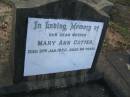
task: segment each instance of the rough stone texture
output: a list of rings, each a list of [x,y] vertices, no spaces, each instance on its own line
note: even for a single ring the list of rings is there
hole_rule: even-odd
[[[6,43],[6,42],[10,40],[8,40],[9,38],[7,37],[10,37],[11,25],[9,25],[12,21],[12,16],[13,16],[9,5],[6,5],[0,2],[0,41],[1,41],[0,44],[1,45],[3,46],[0,46],[0,87],[11,84],[12,82],[12,80],[10,70],[9,57],[10,55],[8,51],[10,47],[10,42],[7,46]],[[122,91],[124,95],[120,96],[121,97],[130,97],[129,94],[129,88],[128,84],[125,83],[124,79],[122,79],[118,72],[112,66],[111,67],[109,62],[107,62],[106,57],[101,54],[99,58],[98,65],[97,64],[98,71],[103,72],[104,72],[105,78],[106,82],[107,81],[114,91],[118,91],[119,95],[120,94]],[[29,0],[27,0],[25,4],[25,0],[22,1],[18,0],[11,0],[14,1],[16,3],[17,7],[24,7],[22,6],[28,7],[26,6],[31,7],[27,2],[31,1]],[[27,87],[27,85],[22,85],[22,89],[26,88],[31,87],[30,89],[36,88],[35,85],[37,85],[42,88],[41,84],[39,83],[29,83]],[[59,84],[59,80],[57,80],[56,80],[54,84],[58,87],[60,86],[64,86],[65,84]],[[9,28],[5,30],[3,30],[3,26],[4,28],[8,28],[7,27],[4,22],[3,20],[8,20],[8,22],[7,23]],[[49,82],[46,81],[43,87],[49,87]],[[38,0],[34,0],[33,4],[31,5],[36,5],[38,4],[34,4],[39,1],[39,3],[42,3]],[[81,81],[84,79],[84,76],[82,77],[80,77],[76,78]],[[50,2],[55,1],[57,0],[43,0],[47,2]],[[76,80],[75,78],[73,78],[70,80],[74,83]],[[72,76],[76,74],[74,73],[70,74],[66,74],[66,76],[68,75]],[[39,78],[33,78],[33,77],[28,80],[33,80],[33,79],[37,80]],[[63,74],[55,75],[61,77],[65,74]],[[93,2],[97,3],[98,0],[92,0]],[[60,80],[62,82],[60,83],[65,83],[64,80]],[[99,6],[98,10],[103,8],[98,5]],[[82,87],[83,90],[85,90],[87,89]],[[43,76],[46,78],[47,80],[47,76]],[[5,89],[5,92],[9,90]],[[61,96],[64,94],[58,94]],[[19,90],[20,89],[16,87],[16,89],[17,89]],[[2,10],[1,9],[5,8],[6,9]],[[88,0],[84,0],[85,2]],[[84,72],[80,72],[82,73],[84,74]],[[53,79],[53,76],[49,76],[52,77]],[[8,50],[5,49],[8,48]],[[3,25],[4,23],[4,26],[1,25]],[[5,44],[2,43],[4,42]],[[34,88],[33,86],[34,84]],[[115,88],[116,86],[116,90]],[[119,92],[120,90],[121,92]],[[40,94],[39,96],[41,96]],[[100,1],[102,0],[99,0]],[[91,3],[92,5],[92,2]],[[16,90],[15,91],[16,93]]]
[[[40,7],[41,9],[41,5],[46,7],[42,8],[42,12],[45,11],[43,12],[57,13],[57,14],[54,14],[58,17],[57,18],[61,16],[59,15],[64,15],[66,19],[66,17],[70,17],[70,19],[75,17],[80,19],[80,18],[84,19],[94,17],[97,19],[101,19],[107,17],[108,19],[108,16],[106,12],[108,12],[112,5],[111,3],[105,0],[85,0],[77,0],[83,3],[77,4],[74,15],[71,16],[71,11],[73,14],[73,9],[69,10],[66,6],[63,6],[62,10],[60,10],[61,9],[60,4],[55,4],[56,1],[65,2],[68,0],[12,0],[15,4],[17,8],[18,12],[21,12],[21,14],[25,14],[25,18],[31,8],[35,7],[39,7],[38,12],[39,10],[39,15],[41,14]],[[85,82],[89,79],[85,79],[88,77],[87,73],[89,73],[85,70],[86,71],[63,73],[52,75],[45,75],[33,77],[30,77],[26,79],[25,80],[29,82],[25,87],[29,88],[29,90],[37,89],[45,87],[45,88],[49,88],[54,86],[57,87],[65,87],[68,85],[75,85],[76,83],[80,83]],[[5,75],[4,76],[1,72],[0,80],[1,78],[4,80],[0,81],[5,83],[6,84],[1,83],[1,87],[2,86],[8,85],[11,81],[12,83],[12,76],[10,79],[10,74],[13,74],[11,73],[10,73],[5,70],[3,70],[3,68],[11,70],[10,69],[9,67],[4,67],[1,65],[2,72],[5,71],[6,71]],[[20,8],[28,8],[24,11],[27,11],[22,13],[23,10],[20,10]],[[33,13],[37,12],[37,10],[32,10],[32,14]],[[63,80],[59,80],[56,78],[63,78]],[[18,22],[21,24],[23,17],[21,17],[21,22]],[[74,0],[70,0],[70,2],[76,1]],[[50,7],[52,7],[52,12],[51,12]],[[52,3],[53,6],[48,5]],[[65,10],[64,12],[60,12],[60,11],[64,10]],[[64,79],[64,77],[69,77],[66,79]],[[59,11],[58,13],[57,10],[58,8],[59,10]],[[31,82],[33,80],[36,82]],[[17,16],[20,17],[20,14]],[[82,12],[80,15],[80,11]],[[42,81],[38,81],[42,79]],[[71,8],[70,5],[68,6]],[[86,4],[87,6],[87,7],[85,6]],[[82,15],[82,17],[79,16]],[[8,80],[6,78],[7,76]],[[45,80],[47,81],[43,82]],[[62,5],[65,3],[61,4]],[[47,8],[46,5],[48,6]],[[7,65],[10,66],[12,65]],[[54,80],[49,80],[52,79]],[[8,81],[10,82],[5,82]],[[90,7],[91,5],[91,9]],[[2,8],[4,8],[3,6]],[[54,10],[53,8],[54,6]],[[58,16],[56,15],[58,14]],[[10,20],[12,20],[11,18]],[[18,30],[20,30],[19,28]],[[7,64],[9,64],[8,62]],[[20,65],[19,63],[18,65]],[[90,79],[92,79],[91,77]],[[73,6],[73,3],[72,5]],[[83,9],[85,10],[82,10]]]
[[[9,95],[6,97],[115,97],[115,95],[112,95],[114,94],[110,92],[107,86],[104,86],[104,84],[102,84],[102,81],[97,81],[99,82],[95,82],[87,83],[83,84],[72,87],[65,88],[61,89],[57,89],[48,91],[41,90],[35,91],[29,93],[25,93],[15,94]]]
[[[12,48],[11,50],[12,46],[11,48],[12,42],[12,36],[13,38],[12,30],[13,26],[12,28],[13,22],[13,11],[12,11],[13,9],[11,5],[3,2],[1,0],[0,2],[0,87],[12,84],[12,77],[11,72],[12,64],[11,66],[12,61],[11,63],[12,57],[11,59]]]
[[[16,68],[15,81],[18,82],[24,81],[25,82],[29,82],[27,83],[29,90],[31,90],[40,88],[44,87],[43,88],[47,86],[47,88],[63,87],[68,86],[74,85],[78,83],[82,83],[87,82],[85,81],[95,78],[96,80],[96,75],[95,77],[89,76],[87,75],[93,74],[88,72],[90,70],[83,70],[75,71],[60,73],[44,75],[41,75],[29,77],[23,77],[24,52],[26,40],[26,36],[27,18],[30,17],[50,18],[60,19],[60,18],[64,19],[79,20],[87,20],[104,22],[104,26],[103,33],[105,33],[107,24],[108,22],[108,15],[104,15],[101,10],[100,12],[89,4],[84,1],[86,0],[69,0],[71,1],[65,0],[59,0],[56,2],[47,3],[44,5],[45,4],[36,7],[32,7],[26,8],[28,7],[21,8],[17,8],[16,13],[16,21],[15,42],[15,62]],[[32,3],[31,0],[30,3]],[[27,3],[29,2],[28,0]],[[99,53],[99,48],[98,51]],[[94,67],[93,70],[94,72]]]
[[[124,52],[117,51],[109,52],[108,50],[107,54],[101,54],[99,58],[98,63],[96,66],[97,69],[95,70],[99,70],[98,71],[103,73],[104,74],[104,78],[107,83],[108,83],[109,87],[111,87],[112,91],[114,91],[118,97],[130,97],[130,91],[129,93],[130,87],[130,80],[129,75],[130,77],[130,70],[129,72],[126,65],[128,64],[128,53]]]
[[[113,5],[112,3],[106,0],[68,0],[69,1],[80,1],[91,6],[98,11],[104,15],[108,15],[107,14],[110,10]],[[63,0],[10,0],[15,3],[17,9],[18,8],[27,8],[38,7],[42,5],[44,5],[55,2],[60,1],[65,1]],[[68,1],[66,0],[64,0],[66,1]]]

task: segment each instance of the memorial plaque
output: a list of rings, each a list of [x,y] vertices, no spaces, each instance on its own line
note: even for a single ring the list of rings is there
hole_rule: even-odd
[[[102,78],[102,74],[101,74],[95,69],[97,61],[103,42],[108,23],[109,17],[107,13],[110,9],[112,5],[111,3],[105,0],[10,0],[13,2],[2,0],[0,12],[1,21],[1,40],[2,38],[1,45],[1,70],[0,77],[1,77],[0,84],[1,88],[0,95],[10,93],[28,92],[33,90],[42,89],[51,89],[69,87],[79,84],[88,82],[89,81],[93,81],[98,80]],[[9,4],[9,6],[5,6],[5,4]],[[8,85],[12,86],[6,87]]]
[[[14,82],[17,83],[24,82],[29,84],[28,88],[31,89],[47,88],[64,87],[70,86],[79,83],[83,83],[89,80],[93,80],[100,77],[95,71],[95,67],[97,60],[98,56],[100,52],[103,41],[107,26],[109,17],[105,12],[96,10],[85,2],[77,0],[59,0],[54,2],[49,1],[43,2],[39,4],[33,5],[25,6],[27,2],[32,2],[30,1],[24,1],[21,5],[21,2],[19,6],[16,11],[16,19],[15,42],[15,54],[14,58],[15,68]]]
[[[34,75],[47,74],[61,72],[77,70],[86,69],[90,69],[92,65],[94,59],[101,35],[103,27],[104,22],[84,21],[69,20],[59,19],[53,19],[33,18],[28,18],[27,38],[26,43],[25,59],[24,66],[24,76],[30,76]]]

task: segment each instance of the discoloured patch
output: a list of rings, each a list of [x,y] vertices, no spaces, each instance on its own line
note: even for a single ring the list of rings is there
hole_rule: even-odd
[[[11,47],[11,43],[12,27],[13,19],[12,8],[11,6],[0,1],[0,87],[3,86],[8,85],[12,83],[11,73],[9,72],[11,72],[10,67],[11,67],[10,65]]]

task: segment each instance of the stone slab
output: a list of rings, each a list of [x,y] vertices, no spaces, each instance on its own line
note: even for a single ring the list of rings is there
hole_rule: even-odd
[[[114,94],[115,92],[117,96],[122,97],[130,97],[130,91],[129,93],[130,87],[129,83],[130,84],[129,78],[130,74],[130,73],[127,68],[127,65],[129,61],[128,62],[128,58],[129,54],[124,51],[125,52],[112,51],[114,52],[107,52],[107,55],[104,54],[103,57],[101,54],[99,58],[99,63],[95,66],[97,66],[97,69],[98,71],[103,73],[104,74],[104,78],[107,83],[111,89],[113,92],[114,90]]]

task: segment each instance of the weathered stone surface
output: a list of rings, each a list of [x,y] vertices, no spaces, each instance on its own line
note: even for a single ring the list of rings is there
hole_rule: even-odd
[[[12,45],[11,47],[13,40],[13,28],[14,24],[13,20],[14,22],[14,18],[13,5],[12,7],[11,3],[8,3],[0,1],[0,87],[4,86],[8,86],[8,85],[12,84],[13,79],[12,78],[12,73],[11,71],[13,67],[12,64],[12,60],[13,60],[11,56],[13,52]]]
[[[107,83],[109,86],[110,88],[111,86],[111,90],[115,92],[117,96],[122,97],[130,97],[130,91],[129,93],[130,87],[130,81],[129,74],[130,76],[130,71],[128,71],[126,64],[128,64],[128,53],[124,52],[116,51],[112,51],[114,52],[107,52],[107,56],[106,54],[101,54],[99,58],[98,63],[96,66],[97,69],[96,70],[100,71],[98,72],[103,72],[104,74],[104,78]]]
[[[23,1],[24,6],[17,8],[16,15],[16,30],[15,35],[16,39],[15,49],[15,61],[16,69],[15,69],[17,73],[16,74],[15,80],[18,82],[23,79],[23,75],[22,73],[24,61],[24,51],[26,40],[26,33],[27,21],[28,17],[36,17],[47,18],[62,19],[81,20],[99,21],[104,22],[104,26],[103,33],[105,33],[107,23],[108,19],[108,15],[105,12],[101,11],[99,13],[98,9],[95,8],[86,2],[86,0],[59,0],[54,2],[48,1],[42,1],[45,2],[41,5],[39,5],[38,1],[34,1],[37,6],[38,3],[38,7],[33,5],[31,1],[32,0],[27,0],[29,1]],[[52,87],[55,86],[55,82],[56,84],[58,83],[50,80],[63,77],[66,82],[65,84],[73,84],[74,79],[72,82],[73,77],[75,77],[75,79],[76,83],[85,81],[87,77],[86,78],[86,73],[88,73],[87,69],[86,71],[80,70],[82,71],[71,72],[56,74],[52,74],[45,76],[47,75],[42,75],[38,76],[28,77],[24,80],[29,81],[36,80],[34,81],[45,80],[49,80],[51,81],[49,83],[51,88]],[[95,2],[95,4],[96,6],[97,2]],[[30,5],[32,7],[29,7],[29,3]],[[19,4],[22,4],[22,0],[21,3]],[[28,6],[26,5],[27,3],[28,5]],[[60,80],[59,83],[60,85]],[[18,64],[20,65],[17,65]]]
[[[75,19],[81,20],[85,20],[88,18],[93,18],[98,20],[102,20],[103,18],[106,22],[109,16],[106,12],[108,12],[112,5],[110,2],[102,0],[77,0],[75,3],[75,0],[12,0],[15,4],[17,8],[17,12],[16,19],[17,17],[18,21],[16,21],[16,29],[17,29],[15,34],[18,40],[16,41],[15,41],[17,45],[16,46],[19,50],[25,48],[23,47],[25,46],[21,45],[26,39],[23,33],[24,31],[26,34],[26,20],[28,17],[30,15],[34,17],[38,15],[40,17],[58,18]],[[44,88],[48,89],[52,87],[64,87],[74,85],[77,83],[82,83],[88,81],[89,79],[92,80],[97,78],[98,79],[99,79],[98,76],[94,76],[96,77],[90,76],[88,78],[88,71],[84,70],[86,71],[81,70],[83,71],[74,72],[62,73],[59,74],[45,75],[30,77],[23,79],[26,81],[26,85],[25,85],[28,90],[32,90]],[[17,51],[22,54],[17,56],[17,58],[19,58],[23,57],[24,53],[22,53],[20,52],[22,51]],[[17,71],[21,69],[23,69],[22,66],[16,69]],[[23,60],[19,59],[21,60],[17,60],[15,61],[23,62]],[[17,66],[20,66],[21,64],[22,63],[18,64],[14,64]],[[5,82],[6,84],[7,86],[7,82]],[[19,42],[20,40],[20,44]]]
[[[27,8],[38,7],[42,5],[42,6],[47,4],[52,3],[59,1],[67,1],[65,2],[79,1],[88,5],[92,7],[104,15],[108,16],[107,15],[107,14],[110,10],[113,5],[112,3],[106,0],[12,0],[12,2],[14,2],[16,6],[16,8]]]

